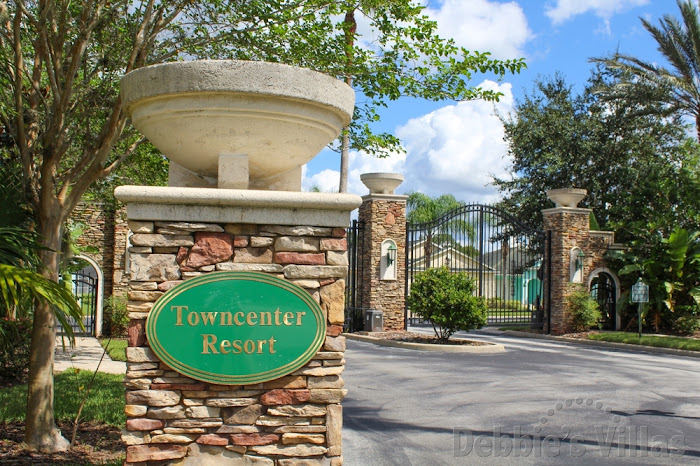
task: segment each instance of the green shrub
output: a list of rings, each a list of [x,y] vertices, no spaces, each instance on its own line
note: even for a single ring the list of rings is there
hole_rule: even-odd
[[[680,334],[687,335],[691,335],[700,329],[700,321],[697,317],[693,312],[688,312],[679,316],[675,321],[673,325],[673,330]]]
[[[486,298],[487,309],[497,309],[519,311],[527,306],[523,304],[518,300],[507,300],[497,297],[492,298]]]
[[[408,306],[417,314],[431,322],[439,340],[446,341],[457,331],[461,330],[468,331],[475,328],[480,328],[487,324],[486,312],[487,308],[483,298],[474,296],[474,282],[465,272],[453,273],[444,267],[430,269],[417,274],[411,286],[411,290],[408,297]]]
[[[586,290],[580,287],[566,298],[566,304],[574,331],[586,331],[594,326],[598,326],[602,316],[599,306],[596,300],[592,298]]]
[[[32,328],[32,320],[25,318],[21,318],[14,320],[3,318],[0,321],[0,377],[6,380],[20,382],[24,380],[28,371]]]
[[[127,307],[127,301],[125,297],[112,295],[107,300],[104,309],[105,321],[109,323],[109,329],[111,337],[118,337],[125,336],[127,333],[129,322]]]

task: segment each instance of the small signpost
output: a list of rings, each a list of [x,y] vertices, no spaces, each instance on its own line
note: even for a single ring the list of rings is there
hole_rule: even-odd
[[[641,339],[642,333],[642,305],[649,301],[649,287],[643,282],[641,276],[637,282],[632,286],[631,295],[631,302],[638,303],[638,326],[639,336]]]

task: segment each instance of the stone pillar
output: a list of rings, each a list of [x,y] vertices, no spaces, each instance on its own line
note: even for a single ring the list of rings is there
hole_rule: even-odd
[[[551,276],[550,288],[545,290],[545,295],[550,298],[550,315],[545,324],[545,331],[554,334],[563,334],[571,332],[573,328],[566,306],[566,298],[578,287],[584,287],[587,291],[592,278],[591,273],[596,274],[596,270],[607,270],[607,264],[604,256],[606,251],[614,249],[624,249],[623,245],[614,243],[614,233],[607,231],[590,231],[591,209],[577,208],[578,203],[587,193],[585,189],[565,188],[546,191],[547,195],[555,204],[556,208],[543,210],[544,229],[551,239],[546,252],[551,262],[551,272],[545,260],[545,276]]]
[[[390,174],[364,174],[362,180],[370,189],[371,193],[363,197],[358,216],[359,221],[364,222],[363,250],[360,254],[362,259],[361,277],[363,294],[361,301],[361,308],[379,310],[383,312],[384,330],[404,330],[405,296],[405,280],[406,266],[405,261],[406,243],[406,208],[407,196],[393,194],[393,190],[403,179],[402,175]],[[388,245],[396,245],[395,264],[388,268],[394,267],[395,276],[390,269],[387,274],[386,254]],[[372,175],[384,181],[388,179],[399,180],[389,189],[379,188],[367,180],[368,175],[373,181]]]
[[[344,314],[344,288],[348,265],[345,232],[352,211],[360,204],[360,197],[347,194],[292,193],[186,188],[119,187],[116,192],[117,198],[127,203],[129,227],[133,233],[130,251],[129,313],[130,323],[125,384],[127,424],[122,438],[127,445],[127,463],[136,464],[164,461],[182,465],[232,463],[264,465],[342,464],[342,400],[346,392],[341,374],[344,368],[345,337],[341,336]],[[327,336],[321,350],[302,368],[272,381],[250,385],[217,385],[185,377],[161,362],[149,347],[144,334],[145,320],[154,303],[165,291],[187,279],[215,271],[252,271],[268,273],[301,286],[318,302],[327,318]]]
[[[562,207],[544,210],[543,215],[544,230],[551,233],[551,240],[549,253],[551,258],[551,291],[545,290],[545,296],[551,296],[549,323],[552,327],[544,329],[555,335],[568,333],[571,328],[566,307],[566,297],[583,283],[586,283],[587,274],[590,270],[585,257],[583,269],[583,275],[580,282],[572,282],[570,262],[571,262],[571,251],[579,247],[585,256],[590,239],[590,209]],[[549,273],[546,262],[545,265],[545,274]]]

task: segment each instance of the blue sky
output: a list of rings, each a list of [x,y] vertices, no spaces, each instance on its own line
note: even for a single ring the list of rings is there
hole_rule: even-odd
[[[653,40],[639,20],[641,16],[655,24],[665,14],[679,15],[675,0],[528,0],[508,1],[486,0],[424,0],[428,14],[438,22],[440,36],[452,38],[470,50],[489,51],[497,58],[525,57],[528,68],[517,75],[507,76],[500,82],[489,81],[482,75],[475,75],[472,84],[499,90],[505,94],[497,104],[477,101],[460,103],[448,102],[430,103],[412,99],[403,99],[390,105],[382,114],[381,128],[400,137],[406,152],[380,160],[359,152],[351,152],[348,183],[350,192],[363,195],[369,191],[360,183],[360,174],[370,172],[399,172],[406,177],[396,192],[420,191],[433,196],[448,193],[465,202],[492,202],[498,199],[497,189],[489,185],[493,175],[503,176],[508,163],[502,127],[494,112],[505,114],[511,111],[513,103],[532,90],[535,79],[539,76],[550,76],[559,70],[578,91],[585,84],[592,68],[588,58],[609,55],[616,50],[648,60],[663,63]],[[339,155],[326,149],[307,165],[304,174],[304,187],[318,186],[325,191],[337,190]]]

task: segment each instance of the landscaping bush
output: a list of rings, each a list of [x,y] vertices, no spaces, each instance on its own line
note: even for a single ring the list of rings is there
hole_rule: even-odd
[[[577,331],[586,331],[594,326],[598,326],[602,316],[599,306],[596,300],[591,297],[588,291],[580,287],[566,298],[566,303],[573,329]]]
[[[673,330],[677,333],[683,335],[691,335],[700,329],[700,320],[698,320],[698,305],[687,305],[685,306],[677,306],[676,311],[677,314],[673,323]]]
[[[678,318],[675,322],[673,328],[677,333],[685,335],[691,335],[700,329],[700,320],[696,317],[692,315],[686,315]]]
[[[486,299],[487,307],[489,309],[499,309],[517,311],[521,310],[526,306],[518,300],[505,300],[499,297],[495,297]]]
[[[129,320],[127,308],[127,299],[121,296],[116,296],[112,295],[107,300],[104,309],[105,321],[109,323],[109,329],[111,337],[121,337],[127,335]]]
[[[21,318],[12,320],[3,317],[0,321],[0,378],[13,382],[22,382],[26,377],[29,364],[29,358],[32,328],[32,321],[27,318]]]
[[[483,327],[487,322],[487,310],[485,300],[481,297],[474,296],[475,283],[465,272],[453,273],[446,267],[430,269],[417,274],[411,286],[411,290],[408,297],[408,305],[414,312],[432,323],[436,335],[439,340],[446,341],[457,331],[461,330],[468,331],[472,329]]]

